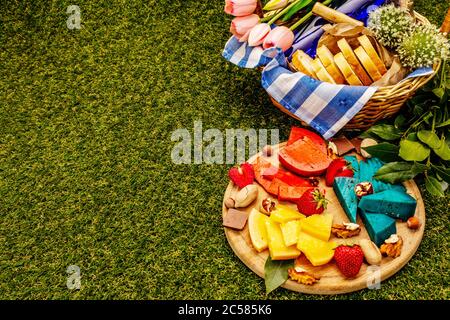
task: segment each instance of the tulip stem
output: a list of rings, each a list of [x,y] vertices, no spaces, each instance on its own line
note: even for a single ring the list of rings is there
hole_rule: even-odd
[[[272,18],[268,23],[270,25],[274,23],[275,22],[289,10],[301,0],[297,0],[295,1],[294,1],[289,5],[274,16]]]
[[[271,20],[280,10],[279,10],[274,13],[260,19],[260,23],[263,23]]]
[[[294,24],[290,27],[290,30],[294,31],[294,30],[306,21],[313,15],[312,11],[311,11],[306,14]],[[331,0],[327,0],[322,3],[322,4],[327,6],[328,5],[333,1]]]

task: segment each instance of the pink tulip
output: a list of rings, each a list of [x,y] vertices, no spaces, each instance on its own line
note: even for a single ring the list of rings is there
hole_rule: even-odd
[[[248,36],[248,45],[251,46],[256,46],[261,45],[264,41],[265,37],[269,34],[271,30],[270,26],[266,23],[260,23],[253,27],[250,32]]]
[[[294,40],[294,33],[288,28],[284,26],[278,26],[270,31],[270,32],[265,38],[263,44],[263,48],[265,49],[273,47],[278,47],[285,51],[289,49],[292,45]]]
[[[257,0],[225,0],[225,6],[224,11],[228,14],[230,14],[237,17],[241,16],[245,16],[251,14],[256,10],[257,4]]]
[[[253,27],[259,23],[259,16],[255,14],[251,14],[251,15],[240,17],[235,17],[232,21],[230,27],[230,32],[235,36],[242,42],[247,41],[250,32]]]

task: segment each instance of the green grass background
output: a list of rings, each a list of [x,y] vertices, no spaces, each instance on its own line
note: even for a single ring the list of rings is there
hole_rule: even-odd
[[[284,140],[295,122],[273,107],[260,84],[260,72],[236,68],[221,57],[221,51],[228,37],[229,17],[222,12],[223,1],[176,0],[172,1],[74,1],[1,1],[0,9],[0,299],[266,299],[263,280],[253,273],[234,255],[225,238],[221,223],[221,200],[227,184],[227,165],[174,165],[169,155],[174,144],[169,137],[175,128],[187,128],[192,131],[194,120],[202,120],[204,130],[208,128],[279,128]],[[427,221],[424,240],[414,258],[397,275],[382,283],[381,290],[365,290],[347,295],[324,297],[305,295],[279,289],[268,297],[278,299],[449,299],[449,198],[437,199],[425,194]],[[439,25],[449,4],[436,0],[416,0],[416,9]],[[70,265],[81,266],[82,290],[72,292],[66,288],[66,268]],[[74,3],[81,8],[82,30],[69,30],[66,26],[66,7]]]

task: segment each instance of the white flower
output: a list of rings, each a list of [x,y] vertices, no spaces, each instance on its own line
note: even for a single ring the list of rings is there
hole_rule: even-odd
[[[450,41],[433,25],[416,25],[410,36],[404,39],[400,44],[398,51],[401,60],[404,65],[412,68],[427,67],[431,67],[438,59],[448,59],[450,56]]]
[[[414,23],[412,18],[406,9],[396,7],[391,4],[390,5],[382,6],[370,13],[368,23],[368,27],[375,35],[377,39],[382,45],[393,48],[396,48],[404,37],[408,36],[411,32]]]

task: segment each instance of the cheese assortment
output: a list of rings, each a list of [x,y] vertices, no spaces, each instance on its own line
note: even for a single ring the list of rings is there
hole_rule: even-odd
[[[408,228],[416,230],[422,225],[415,215],[417,205],[417,201],[407,193],[403,186],[381,183],[374,178],[375,173],[384,165],[378,158],[363,158],[359,146],[365,144],[364,140],[341,137],[327,142],[316,134],[306,129],[293,127],[286,145],[277,151],[264,152],[256,157],[251,164],[245,163],[238,167],[230,170],[229,177],[237,189],[233,197],[229,199],[225,199],[224,203],[237,204],[236,197],[244,190],[252,190],[256,186],[265,190],[265,195],[261,196],[261,190],[254,196],[258,204],[251,206],[248,217],[247,229],[243,227],[245,220],[243,211],[230,208],[224,216],[224,225],[236,232],[245,232],[248,228],[249,238],[255,254],[268,251],[271,263],[278,260],[295,260],[299,268],[287,270],[290,279],[306,285],[313,285],[320,282],[320,278],[312,272],[316,266],[327,268],[332,265],[339,269],[344,279],[358,276],[362,263],[362,254],[368,264],[380,264],[380,252],[385,252],[388,257],[398,257],[401,253],[401,246],[392,244],[392,239],[400,238],[397,227],[398,223],[406,223],[408,219]],[[327,208],[327,192],[334,192],[337,200],[348,219],[343,221]],[[324,50],[319,54],[329,58],[329,52]],[[361,261],[350,267],[351,260]],[[333,70],[332,64],[327,63],[328,70]],[[322,190],[323,183],[330,189]],[[301,271],[302,267],[308,268],[308,272]],[[361,234],[362,226],[367,233]],[[303,60],[300,53],[296,59]],[[417,220],[414,226],[411,217]],[[313,277],[315,281],[305,281]],[[236,223],[229,222],[235,218]]]
[[[336,42],[339,51],[332,53],[331,49],[324,45],[319,46],[316,51],[316,58],[314,59],[301,50],[297,50],[293,55],[292,62],[293,67],[298,71],[302,72],[311,77],[334,84],[344,84],[358,86],[368,86],[381,79],[383,75],[387,73],[387,68],[371,41],[367,35],[357,36],[358,46],[352,47],[344,37]]]

